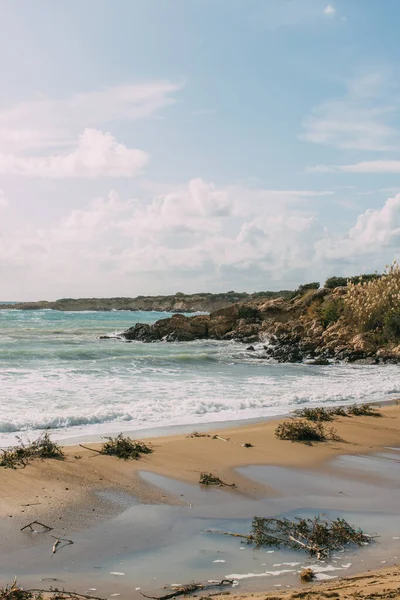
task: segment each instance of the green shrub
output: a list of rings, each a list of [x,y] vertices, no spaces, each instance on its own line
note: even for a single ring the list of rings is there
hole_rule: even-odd
[[[303,284],[299,286],[295,293],[298,294],[303,294],[309,290],[315,290],[320,288],[320,283],[318,282],[311,282],[309,283]]]
[[[348,283],[348,278],[342,277],[333,276],[333,277],[328,278],[325,283],[324,287],[330,289],[334,289],[338,287],[346,287]]]
[[[383,332],[386,338],[390,340],[396,341],[400,339],[400,308],[393,308],[387,312],[383,320]]]
[[[244,306],[240,306],[238,312],[238,318],[241,319],[245,319],[249,320],[254,321],[259,319],[260,313],[258,309],[254,307]]]
[[[344,304],[342,299],[332,299],[328,300],[322,304],[320,309],[321,319],[325,327],[333,323],[337,322],[342,315],[344,311]]]

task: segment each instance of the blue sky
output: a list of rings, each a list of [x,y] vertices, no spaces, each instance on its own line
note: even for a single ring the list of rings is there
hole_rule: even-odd
[[[400,10],[397,0],[335,0],[134,0],[2,1],[0,8],[0,271],[3,299],[33,299],[66,296],[127,295],[203,291],[279,289],[331,275],[380,270],[400,254],[400,101],[398,37]]]

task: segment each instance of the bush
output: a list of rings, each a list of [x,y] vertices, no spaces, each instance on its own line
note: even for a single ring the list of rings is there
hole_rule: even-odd
[[[101,454],[113,456],[126,460],[131,459],[139,459],[142,454],[149,454],[153,452],[152,449],[142,442],[133,440],[129,437],[124,437],[121,433],[115,438],[109,437],[103,438],[107,440],[103,445],[100,452]]]
[[[320,288],[320,283],[318,282],[311,282],[309,283],[300,285],[296,291],[295,293],[298,294],[303,294],[309,290],[315,290]]]
[[[241,319],[245,319],[253,321],[258,320],[260,315],[259,311],[257,308],[248,306],[240,306],[238,312],[238,318]]]
[[[328,439],[324,428],[321,423],[313,424],[305,420],[295,420],[291,421],[284,421],[283,423],[279,424],[275,431],[276,437],[283,440],[289,440],[293,442],[303,442],[307,443],[314,442],[322,442]]]
[[[386,338],[390,340],[396,341],[400,339],[400,308],[393,308],[385,315],[383,323],[383,332]]]
[[[321,319],[325,327],[333,323],[337,322],[342,315],[344,311],[344,304],[342,299],[332,299],[328,300],[321,305],[320,311]]]
[[[328,278],[325,283],[324,287],[330,289],[334,289],[338,287],[346,287],[348,283],[348,278],[342,277],[333,276],[333,277]]]

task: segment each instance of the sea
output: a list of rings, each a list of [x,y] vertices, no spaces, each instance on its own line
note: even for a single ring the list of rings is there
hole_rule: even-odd
[[[117,338],[118,334],[136,323],[151,323],[170,315],[166,313],[121,311],[101,312],[77,312],[0,310],[0,446],[4,447],[15,442],[17,435],[32,439],[49,427],[56,439],[110,435],[123,431],[137,431],[192,424],[194,430],[202,424],[262,418],[286,414],[300,407],[387,400],[400,396],[400,379],[398,366],[335,365],[277,364],[262,358],[262,353],[248,351],[245,344],[209,340],[173,343],[128,343]],[[111,339],[99,339],[104,335],[116,336]]]

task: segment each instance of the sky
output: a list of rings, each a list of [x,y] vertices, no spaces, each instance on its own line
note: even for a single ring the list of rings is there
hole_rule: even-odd
[[[125,296],[153,294],[291,289],[307,281],[324,281],[328,276],[380,271],[400,255],[400,8],[398,0],[95,0],[1,0],[0,11],[0,301],[53,299],[64,297]]]

